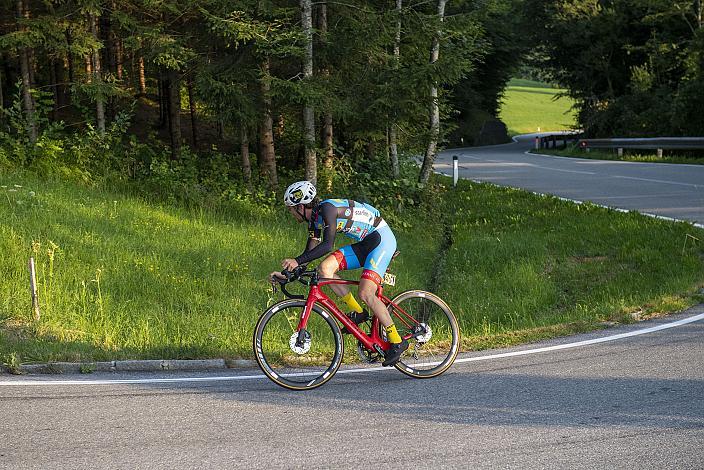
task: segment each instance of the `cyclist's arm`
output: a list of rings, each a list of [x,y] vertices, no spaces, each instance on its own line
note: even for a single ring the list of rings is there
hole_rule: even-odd
[[[297,264],[305,264],[322,257],[326,255],[332,251],[336,234],[336,229],[337,209],[331,204],[322,204],[321,211],[324,228],[322,241],[317,240],[313,237],[309,237],[306,249],[301,255],[295,258]]]
[[[304,253],[311,251],[314,248],[321,243],[321,239],[319,236],[315,236],[315,234],[311,232],[311,233],[307,241],[306,247],[304,251]]]

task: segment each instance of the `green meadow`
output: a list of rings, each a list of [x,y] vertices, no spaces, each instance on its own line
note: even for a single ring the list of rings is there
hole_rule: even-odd
[[[510,135],[540,132],[565,130],[572,129],[575,125],[575,115],[572,109],[573,101],[568,97],[560,95],[566,90],[550,87],[549,85],[534,81],[517,79],[512,79],[505,91],[499,117],[507,125]]]
[[[90,361],[144,358],[251,358],[251,334],[258,315],[277,298],[266,281],[268,273],[277,268],[282,258],[300,254],[307,232],[280,208],[257,203],[249,199],[233,200],[210,209],[169,205],[147,195],[106,184],[92,187],[37,177],[25,172],[0,175],[0,353],[5,363],[49,361]],[[462,181],[457,189],[441,189],[434,204],[447,208],[441,216],[427,207],[387,215],[394,221],[401,256],[391,265],[399,284],[386,290],[390,294],[410,288],[431,288],[448,302],[460,321],[464,349],[486,348],[596,328],[611,322],[625,322],[687,307],[703,300],[699,293],[704,284],[704,232],[690,225],[657,220],[634,213],[623,214],[587,204],[577,205],[516,190]],[[30,256],[36,259],[41,319],[33,320],[27,265]],[[348,347],[350,359],[356,354]]]

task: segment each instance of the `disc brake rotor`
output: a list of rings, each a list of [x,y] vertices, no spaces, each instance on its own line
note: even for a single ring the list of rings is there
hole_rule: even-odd
[[[419,331],[425,331],[424,333],[417,336],[416,337],[417,342],[420,343],[426,343],[431,339],[432,335],[432,330],[430,326],[425,323],[421,323],[419,326],[423,329]]]
[[[299,355],[305,354],[310,350],[311,344],[311,340],[310,335],[305,335],[302,342],[297,345],[298,342],[299,332],[294,332],[291,336],[289,341],[290,349],[295,353]]]

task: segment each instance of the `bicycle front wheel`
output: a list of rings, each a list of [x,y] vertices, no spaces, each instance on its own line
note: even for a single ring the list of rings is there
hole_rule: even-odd
[[[340,366],[343,355],[343,342],[339,327],[331,314],[315,304],[309,317],[305,332],[300,333],[296,330],[306,302],[298,300],[285,300],[274,305],[262,314],[255,328],[253,342],[255,357],[262,371],[275,383],[285,388],[295,390],[307,390],[321,386],[331,378]]]
[[[407,350],[395,367],[404,374],[417,378],[429,378],[437,376],[446,371],[453,363],[457,355],[459,347],[459,328],[455,316],[447,305],[437,296],[428,292],[417,290],[412,290],[401,293],[394,298],[388,308],[402,337],[412,336],[408,339],[410,344]]]

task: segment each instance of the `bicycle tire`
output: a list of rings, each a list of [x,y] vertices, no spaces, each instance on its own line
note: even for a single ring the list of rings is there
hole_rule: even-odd
[[[305,301],[288,299],[277,303],[272,306],[261,315],[254,330],[253,343],[254,354],[259,366],[266,376],[279,386],[292,390],[309,390],[319,387],[332,378],[340,366],[344,353],[344,344],[339,326],[332,315],[318,305],[314,305],[306,329],[311,334],[307,348],[300,346],[296,352],[293,345],[300,316],[305,306]]]
[[[414,337],[409,339],[409,348],[395,365],[396,369],[409,376],[416,378],[430,378],[438,376],[447,370],[454,362],[459,350],[460,331],[456,318],[447,304],[437,296],[431,293],[419,290],[412,290],[403,292],[392,299],[393,303],[410,315],[418,322],[428,324],[432,332],[430,338],[426,341],[420,341]],[[400,320],[404,315],[395,312],[390,304],[388,308],[392,316],[396,317],[395,323],[402,337],[411,333],[410,329]]]

